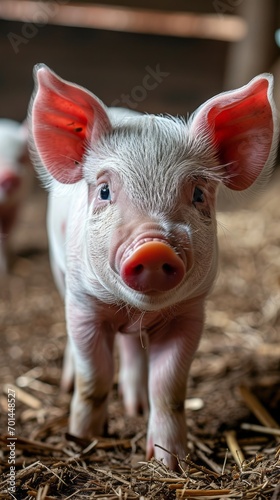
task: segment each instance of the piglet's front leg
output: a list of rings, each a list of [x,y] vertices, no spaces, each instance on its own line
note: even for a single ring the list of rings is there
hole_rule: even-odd
[[[124,334],[119,336],[118,342],[120,362],[119,381],[119,393],[122,395],[126,414],[130,416],[134,416],[140,413],[148,414],[149,409],[147,392],[148,388],[147,360],[148,354],[148,343],[145,332],[142,332],[138,334]]]
[[[106,431],[108,395],[111,389],[112,385],[114,369],[113,356],[114,335],[108,324],[99,317],[98,313],[92,311],[91,307],[86,307],[86,303],[82,304],[67,297],[66,302],[67,326],[74,364],[75,370],[75,382],[74,393],[71,404],[69,429],[71,434],[81,437],[89,438],[94,435],[102,435]]]
[[[164,463],[172,469],[178,468],[177,458],[184,459],[187,453],[186,426],[184,403],[186,395],[186,386],[189,369],[202,332],[202,313],[197,319],[187,320],[175,320],[169,324],[169,331],[159,332],[151,335],[150,343],[149,385],[150,413],[147,442],[147,458],[154,456],[159,460],[163,459]]]

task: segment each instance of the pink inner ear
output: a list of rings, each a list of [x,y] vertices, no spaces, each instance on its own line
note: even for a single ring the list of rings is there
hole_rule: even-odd
[[[38,144],[43,146],[49,145],[55,156],[50,152],[46,152],[45,155],[47,157],[46,166],[49,165],[50,172],[52,169],[53,161],[63,164],[63,168],[71,169],[75,169],[74,178],[81,169],[80,163],[85,151],[86,139],[88,135],[87,131],[89,118],[94,119],[94,111],[91,110],[92,117],[87,116],[80,107],[49,91],[49,98],[52,103],[52,108],[46,107],[43,118],[44,119],[43,128],[38,132],[37,136]],[[67,178],[70,174],[69,171],[65,172]]]
[[[74,183],[82,179],[82,161],[85,150],[92,137],[96,139],[106,130],[110,129],[110,123],[105,110],[99,100],[89,92],[82,88],[64,81],[59,78],[47,68],[43,66],[37,71],[38,87],[37,95],[34,100],[32,113],[34,138],[37,149],[44,165],[52,176],[62,183]]]
[[[226,175],[224,182],[229,188],[236,190],[243,190],[249,187],[257,178],[261,172],[269,156],[273,138],[273,119],[271,106],[268,97],[268,87],[269,83],[266,78],[259,78],[240,90],[218,96],[216,104],[214,99],[212,105],[207,114],[207,120],[210,131],[214,128],[214,141],[217,146],[220,164],[225,166]]]

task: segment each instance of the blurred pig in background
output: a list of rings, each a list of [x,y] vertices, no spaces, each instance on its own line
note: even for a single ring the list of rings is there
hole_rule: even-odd
[[[2,118],[0,121],[0,274],[6,273],[8,269],[9,257],[9,244],[11,232],[15,224],[20,207],[28,191],[28,185],[30,184],[31,170],[29,167],[29,159],[27,145],[28,132],[25,122],[21,124],[13,120]]]

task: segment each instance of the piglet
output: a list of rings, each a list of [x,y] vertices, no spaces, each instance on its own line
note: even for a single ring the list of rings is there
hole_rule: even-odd
[[[213,284],[217,271],[218,255],[215,204],[217,189],[222,184],[233,191],[245,190],[268,175],[274,161],[277,144],[276,112],[272,97],[273,77],[267,74],[258,76],[242,88],[221,94],[204,103],[187,123],[183,118],[148,115],[132,115],[106,108],[102,102],[86,89],[63,80],[41,63],[35,67],[36,86],[30,109],[30,126],[39,174],[49,189],[48,226],[52,269],[59,289],[64,296],[69,343],[68,362],[63,376],[64,386],[71,385],[71,357],[74,363],[75,379],[70,415],[70,433],[82,437],[101,435],[106,428],[108,395],[112,386],[113,374],[113,347],[117,333],[121,365],[119,378],[126,411],[130,415],[149,410],[147,441],[147,458],[154,456],[174,470],[177,466],[177,459],[184,459],[187,449],[184,405],[188,373],[203,330],[205,300]]]
[[[28,179],[27,169],[28,157],[28,151],[27,147],[28,139],[28,131],[26,122],[22,124],[13,120],[5,119],[0,119],[0,273],[7,273],[8,265],[8,249],[9,237],[16,220],[20,205],[27,191]]]

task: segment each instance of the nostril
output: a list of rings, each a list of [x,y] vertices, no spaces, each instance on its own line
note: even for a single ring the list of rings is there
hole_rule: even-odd
[[[145,267],[141,264],[139,264],[133,268],[135,269],[133,270],[135,275],[137,275],[141,274],[144,268]]]
[[[161,268],[164,274],[169,275],[175,275],[177,272],[177,268],[168,263],[163,263],[165,264],[162,264]],[[143,264],[137,264],[133,269],[133,274],[135,275],[139,275],[144,271],[145,267]],[[155,266],[155,269],[160,269],[160,266]]]
[[[177,273],[177,271],[176,267],[173,266],[167,263],[164,263],[162,266],[162,268],[163,272],[167,275],[173,275]]]
[[[171,276],[177,273],[177,268],[166,262],[165,264],[162,264],[161,268],[164,274]],[[140,274],[144,271],[145,267],[143,264],[137,264],[133,269],[132,273],[133,271],[134,276],[138,276]],[[159,266],[155,266],[156,269]],[[160,270],[160,265],[159,268]]]

